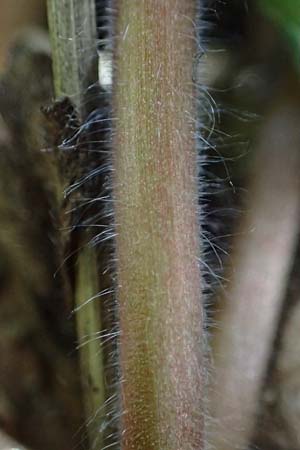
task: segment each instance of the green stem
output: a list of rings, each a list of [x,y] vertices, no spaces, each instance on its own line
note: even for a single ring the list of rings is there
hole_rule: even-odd
[[[95,0],[47,0],[48,18],[50,33],[52,52],[53,68],[55,92],[57,97],[66,96],[70,97],[80,113],[84,113],[84,97],[91,82],[94,82],[97,78],[96,25]]]
[[[99,424],[104,418],[104,405],[105,399],[103,355],[99,333],[102,329],[101,312],[100,308],[101,298],[97,297],[99,293],[99,276],[97,272],[97,261],[95,249],[87,246],[81,250],[78,259],[77,286],[75,297],[75,302],[77,309],[77,331],[78,337],[82,340],[80,350],[80,359],[83,390],[87,421],[89,424],[87,430],[92,449],[97,444],[101,448],[102,437]]]
[[[87,89],[97,78],[96,25],[95,0],[48,0],[48,17],[52,47],[52,52],[55,92],[58,98],[65,95],[71,98],[81,119],[85,118],[87,111],[85,100]],[[77,331],[79,343],[86,342],[80,349],[81,374],[85,407],[85,413],[88,424],[88,434],[91,447],[98,444],[100,449],[103,441],[102,434],[99,430],[99,424],[104,418],[104,408],[105,396],[103,358],[103,354],[97,333],[102,331],[101,304],[97,298],[87,304],[83,304],[99,293],[99,278],[96,249],[87,246],[88,236],[83,232],[80,237],[78,245],[82,247],[78,252],[76,281],[75,304],[77,323]]]
[[[196,130],[196,92],[193,83],[193,57],[197,53],[195,24],[197,19],[196,0],[118,0],[116,10],[115,72],[113,90],[113,110],[117,119],[114,131],[113,153],[115,214],[117,237],[116,246],[120,324],[120,345],[122,416],[122,450],[154,450],[203,449],[203,390],[204,376],[201,279],[199,265],[200,248],[197,212],[197,155],[195,138]]]

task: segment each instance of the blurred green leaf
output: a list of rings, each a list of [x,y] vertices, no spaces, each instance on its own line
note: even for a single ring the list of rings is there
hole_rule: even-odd
[[[293,57],[297,64],[300,70],[300,0],[258,0],[261,10],[283,31],[287,38],[292,51]]]

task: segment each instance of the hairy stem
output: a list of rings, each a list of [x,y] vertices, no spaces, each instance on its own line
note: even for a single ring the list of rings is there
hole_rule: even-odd
[[[197,176],[195,88],[193,84],[193,58],[197,51],[196,36],[197,9],[195,0],[119,0],[116,5],[115,69],[113,87],[113,110],[116,118],[113,141],[113,181],[117,238],[116,247],[120,325],[121,400],[122,406],[121,429],[122,433],[121,450],[171,450],[203,448],[203,343],[201,294],[199,225],[197,217]]]

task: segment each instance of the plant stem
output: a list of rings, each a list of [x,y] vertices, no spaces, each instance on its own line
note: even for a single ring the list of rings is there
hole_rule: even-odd
[[[99,277],[97,271],[97,263],[96,252],[94,248],[87,246],[79,252],[78,260],[77,287],[75,297],[75,303],[77,307],[77,330],[78,338],[82,340],[80,350],[80,357],[83,391],[87,419],[89,423],[88,430],[87,429],[92,449],[97,444],[101,447],[102,436],[99,430],[101,421],[104,415],[104,404],[105,400],[103,354],[99,333],[102,329],[101,314],[99,304],[102,299],[94,298],[99,292]]]
[[[96,24],[95,0],[48,0],[48,15],[51,38],[55,91],[57,97],[65,95],[71,98],[76,107],[78,115],[84,120],[87,113],[86,93],[89,85],[97,80]],[[99,424],[104,418],[104,408],[105,396],[103,360],[103,354],[98,335],[102,330],[101,309],[101,303],[98,298],[88,301],[99,293],[99,278],[96,249],[87,245],[88,237],[87,232],[82,232],[80,236],[77,263],[75,307],[77,322],[77,331],[79,343],[86,342],[80,349],[81,374],[85,406],[85,415],[89,423],[88,434],[91,447],[97,445],[102,446],[102,434],[99,430]]]
[[[203,346],[201,281],[199,265],[200,249],[197,209],[197,156],[195,136],[196,132],[196,91],[192,82],[193,70],[193,58],[197,51],[196,40],[197,9],[195,0],[117,0],[116,12],[115,74],[113,88],[113,111],[117,119],[114,131],[113,154],[115,216],[117,237],[116,244],[120,330],[121,397],[122,403],[121,450],[170,450],[203,448]]]
[[[97,78],[96,25],[95,0],[47,0],[48,18],[50,32],[52,52],[55,92],[57,97],[66,96],[70,97],[80,113],[84,113],[84,97],[91,82],[95,82]]]

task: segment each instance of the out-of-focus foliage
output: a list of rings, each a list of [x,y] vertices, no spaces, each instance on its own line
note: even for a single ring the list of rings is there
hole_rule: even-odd
[[[300,70],[300,0],[258,0],[261,9],[281,30],[287,38],[292,54],[293,58],[297,65],[298,70]]]
[[[0,71],[5,70],[8,57],[7,51],[11,42],[12,42],[20,29],[32,26],[45,25],[46,14],[45,7],[45,1],[41,0],[20,0],[16,1],[6,0],[1,0],[0,5]]]

